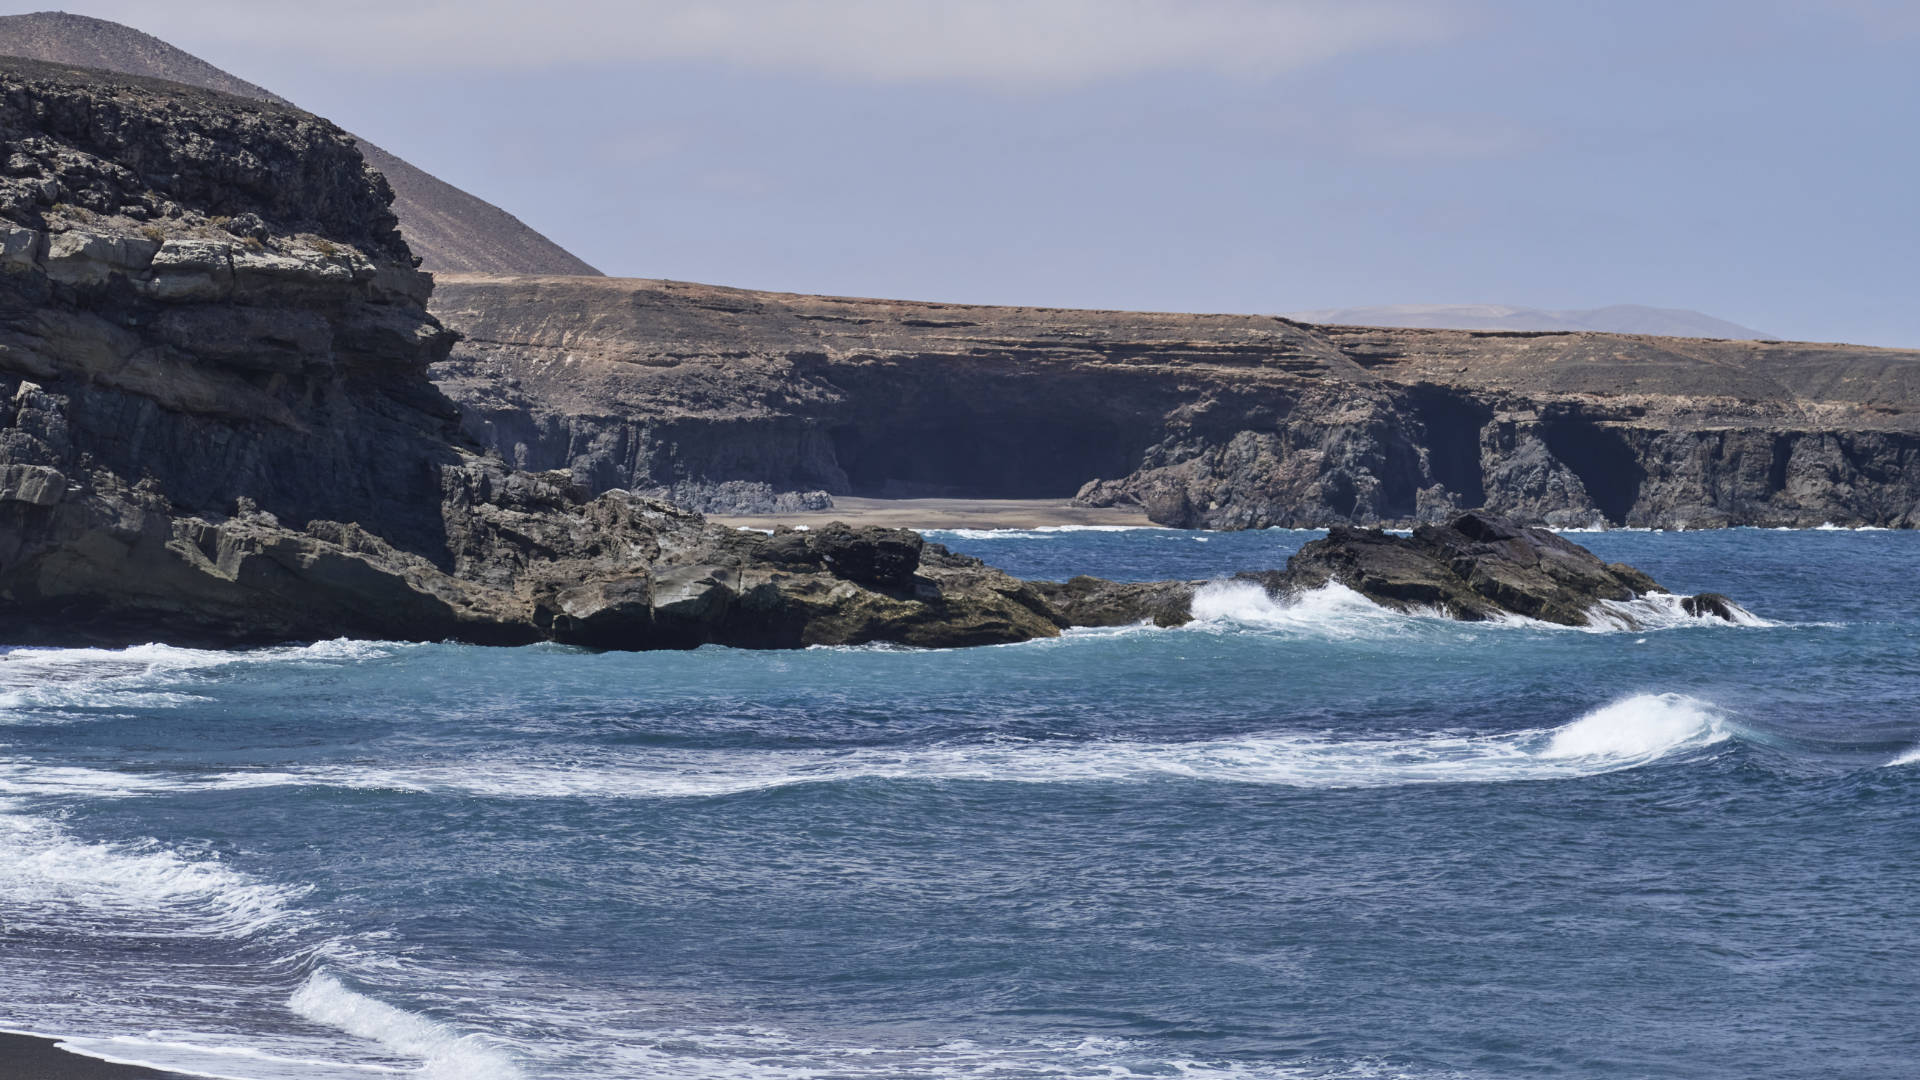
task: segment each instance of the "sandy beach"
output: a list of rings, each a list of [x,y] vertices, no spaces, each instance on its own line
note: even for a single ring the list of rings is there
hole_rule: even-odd
[[[0,1031],[0,1080],[187,1080],[180,1074],[162,1072],[142,1067],[108,1063],[59,1049],[54,1040],[35,1036]]]
[[[1154,527],[1143,511],[1136,508],[1093,508],[1074,505],[1064,499],[879,499],[836,496],[834,510],[768,515],[709,515],[711,520],[732,526],[769,529],[780,525],[816,527],[837,520],[851,524],[916,529],[1027,529],[1054,526],[1111,526]]]

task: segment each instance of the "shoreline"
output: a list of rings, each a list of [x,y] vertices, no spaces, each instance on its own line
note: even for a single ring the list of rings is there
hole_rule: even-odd
[[[58,1038],[0,1030],[0,1080],[193,1080],[187,1074],[168,1072],[141,1066],[114,1063],[63,1049]]]
[[[851,525],[912,529],[917,531],[960,529],[1027,529],[1062,526],[1087,526],[1160,528],[1140,508],[1099,508],[1078,506],[1063,498],[1039,499],[884,499],[835,496],[833,510],[769,514],[706,515],[709,521],[738,528],[771,529],[781,525],[816,527],[838,520]]]

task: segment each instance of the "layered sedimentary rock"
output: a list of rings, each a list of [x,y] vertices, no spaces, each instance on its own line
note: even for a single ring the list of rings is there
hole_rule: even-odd
[[[847,529],[765,536],[721,528],[670,504],[620,491],[595,496],[566,475],[513,471],[460,436],[457,410],[426,377],[454,340],[423,306],[432,288],[397,231],[388,187],[338,128],[288,107],[125,77],[6,59],[0,62],[0,131],[10,152],[0,184],[0,642],[43,643],[163,641],[220,644],[347,636],[513,643],[547,639],[618,648],[844,643],[977,644],[1057,634],[1063,621],[1030,586],[907,534]]]
[[[1214,528],[1436,522],[1475,508],[1557,526],[1920,525],[1920,352],[1835,345],[1684,339],[1590,333],[1517,333],[1312,326],[1274,317],[1003,308],[774,294],[662,281],[443,275],[432,310],[465,338],[433,375],[461,408],[467,431],[523,468],[567,470],[588,489],[670,489],[691,498],[727,482],[862,496],[1077,497],[1092,505],[1139,505],[1162,524]]]

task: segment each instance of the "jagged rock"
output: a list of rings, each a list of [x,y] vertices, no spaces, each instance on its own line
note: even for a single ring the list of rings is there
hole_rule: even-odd
[[[0,129],[15,149],[10,170],[31,198],[10,203],[0,290],[0,641],[126,644],[151,640],[216,646],[342,636],[517,644],[545,639],[608,648],[775,647],[884,641],[918,645],[983,644],[1057,635],[1063,622],[1031,586],[901,531],[834,527],[770,537],[721,527],[669,503],[619,490],[597,494],[569,472],[526,473],[485,457],[459,433],[457,409],[425,377],[454,339],[422,306],[432,287],[395,231],[388,190],[341,131],[300,111],[142,80],[0,59]],[[32,181],[54,175],[76,201],[55,206]]]
[[[642,489],[638,493],[672,502],[687,509],[713,515],[760,515],[826,511],[833,509],[832,497],[824,490],[798,491],[777,491],[770,483],[736,480],[708,483],[683,480],[670,486],[658,486]],[[595,470],[584,470],[590,475]]]
[[[1336,582],[1383,606],[1410,613],[1434,613],[1468,622],[1515,615],[1569,626],[1637,624],[1630,602],[1665,590],[1643,572],[1622,564],[1607,564],[1582,547],[1554,533],[1476,512],[1460,515],[1446,525],[1420,525],[1407,538],[1383,531],[1337,526],[1290,557],[1285,569],[1238,573],[1231,579],[1255,585],[1282,601]],[[1209,583],[1179,581],[1123,584],[1082,576],[1064,583],[1036,582],[1035,587],[1072,625],[1111,626],[1150,622],[1164,627],[1191,622],[1194,594]],[[1681,599],[1687,615],[1740,622],[1740,608],[1720,594],[1706,593]]]
[[[1457,619],[1475,621],[1510,614],[1571,626],[1588,625],[1592,609],[1602,601],[1630,601],[1648,592],[1664,591],[1648,575],[1622,564],[1606,564],[1582,547],[1544,529],[1523,527],[1482,513],[1468,513],[1445,525],[1421,525],[1407,538],[1376,530],[1336,527],[1323,539],[1306,544],[1288,560],[1285,587],[1298,591],[1336,581],[1381,604],[1401,610],[1434,609]]]
[[[1702,618],[1712,617],[1731,622],[1739,621],[1736,614],[1738,607],[1730,598],[1718,593],[1706,592],[1682,598],[1683,608],[1689,615]]]
[[[1109,627],[1148,623],[1163,627],[1182,626],[1192,621],[1192,598],[1201,582],[1171,581],[1140,583],[1120,583],[1083,575],[1063,583],[1035,582],[1036,588],[1065,620],[1074,626]]]

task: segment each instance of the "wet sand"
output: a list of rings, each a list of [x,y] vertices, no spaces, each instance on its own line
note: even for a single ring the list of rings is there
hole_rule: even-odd
[[[59,1049],[52,1039],[0,1031],[0,1080],[187,1080],[181,1074],[167,1073],[141,1067],[108,1063]]]
[[[834,521],[896,528],[925,529],[1027,529],[1051,526],[1084,525],[1152,527],[1152,523],[1139,508],[1092,508],[1072,505],[1064,499],[878,499],[835,496],[835,508],[827,511],[764,515],[708,515],[711,521],[738,527],[770,529],[779,525],[816,527]]]

